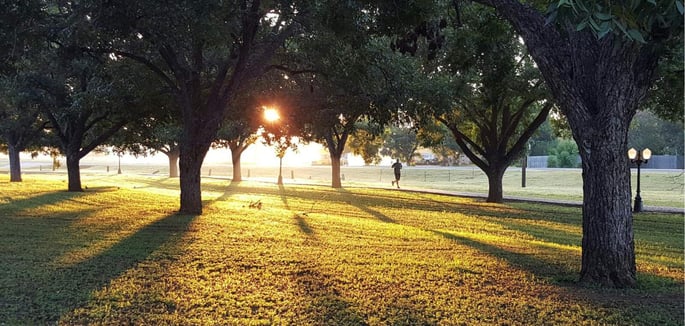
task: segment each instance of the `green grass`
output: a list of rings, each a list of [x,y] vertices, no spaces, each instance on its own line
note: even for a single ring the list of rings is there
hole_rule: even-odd
[[[617,290],[578,286],[575,282],[580,266],[581,216],[579,208],[519,203],[491,204],[472,199],[379,189],[351,188],[336,190],[327,187],[254,183],[229,184],[226,180],[204,179],[205,214],[196,217],[174,214],[178,206],[178,180],[159,177],[100,175],[84,176],[85,193],[67,193],[63,175],[26,175],[24,183],[10,183],[5,175],[0,180],[0,324],[75,324],[360,325],[463,325],[482,324],[539,325],[556,324],[683,325],[683,216],[675,214],[638,214],[634,218],[639,284],[637,289]],[[260,200],[263,209],[250,208],[249,203]]]
[[[510,167],[504,175],[503,184],[504,195],[518,197],[582,201],[582,173],[580,169],[528,169],[526,175],[526,188],[521,187],[522,179],[520,168]],[[402,177],[403,188],[451,191],[469,193],[488,194],[488,181],[486,175],[476,167],[449,167],[420,166],[418,167],[404,167]],[[682,170],[661,170],[649,169],[642,171],[641,184],[641,196],[645,206],[660,206],[685,208],[685,178]],[[342,167],[341,172],[344,177],[343,185],[350,187],[389,187],[394,177],[391,169],[387,167],[371,166],[367,167]],[[286,182],[331,185],[331,166],[314,166],[312,167],[283,167],[283,177]],[[264,180],[275,181],[278,174],[278,167],[262,167],[246,166],[242,169],[243,177],[253,180]],[[160,175],[168,175],[168,167],[163,165],[130,164],[121,166],[125,174]],[[111,172],[107,172],[107,166],[98,161],[91,162],[82,163],[83,175],[104,176],[116,174],[116,165],[109,166]],[[229,179],[232,175],[232,167],[228,164],[205,164],[202,170],[202,175]],[[48,170],[46,165],[42,169],[35,165],[22,171],[29,173]],[[635,198],[636,174],[633,170],[631,183],[633,187],[632,198]],[[65,169],[61,168],[56,174],[65,173]]]

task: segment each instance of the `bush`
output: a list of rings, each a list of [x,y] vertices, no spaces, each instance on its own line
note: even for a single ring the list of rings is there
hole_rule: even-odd
[[[563,139],[558,142],[556,147],[552,148],[550,151],[550,155],[548,159],[548,167],[555,168],[575,168],[579,167],[578,156],[578,151],[576,143],[573,140]]]

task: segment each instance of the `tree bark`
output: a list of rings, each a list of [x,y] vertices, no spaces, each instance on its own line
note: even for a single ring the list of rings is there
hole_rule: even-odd
[[[10,167],[10,182],[22,182],[21,169],[20,155],[20,150],[15,146],[11,144],[8,144],[8,151]]]
[[[83,192],[80,176],[80,158],[77,154],[71,153],[67,153],[66,160],[67,165],[68,181],[68,192]]]
[[[179,163],[180,171],[180,188],[181,192],[180,199],[180,213],[195,215],[202,215],[201,186],[201,169],[204,158],[206,154],[207,150],[202,151],[200,148],[182,144]]]
[[[492,168],[487,170],[486,174],[488,178],[489,187],[488,192],[488,196],[485,202],[496,203],[503,203],[503,175],[507,168]]]
[[[164,153],[167,155],[169,164],[169,177],[171,178],[175,178],[179,176],[179,168],[178,168],[180,152],[178,149]]]
[[[324,136],[331,160],[332,178],[332,188],[342,188],[340,171],[341,165],[341,158],[351,129],[346,128],[340,132],[336,132],[335,127],[332,127],[327,130]],[[356,121],[356,116],[354,119],[350,119],[350,121]]]
[[[583,218],[582,263],[580,281],[586,283],[596,283],[613,287],[631,287],[636,285],[636,270],[631,205],[630,169],[626,152],[627,144],[627,136],[630,119],[616,115],[611,115],[604,119],[597,119],[593,122],[587,122],[587,127],[581,132],[574,132],[577,138],[583,169]],[[620,102],[617,98],[615,104]]]
[[[330,156],[331,160],[332,182],[332,188],[342,188],[341,177],[341,155],[337,155],[331,154]]]
[[[232,181],[234,182],[238,182],[242,181],[241,164],[241,159],[242,151],[238,150],[235,150],[231,149],[232,163],[232,168],[233,172]]]

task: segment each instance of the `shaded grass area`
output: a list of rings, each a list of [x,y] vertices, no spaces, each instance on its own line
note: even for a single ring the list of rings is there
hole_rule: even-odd
[[[8,183],[6,175],[0,178],[0,313],[0,323],[10,324],[210,324],[425,325],[492,324],[529,325],[558,324],[683,324],[683,216],[670,214],[638,214],[634,219],[639,278],[638,289],[620,290],[581,287],[575,283],[580,266],[581,216],[579,208],[524,204],[492,204],[470,199],[388,190],[353,188],[337,190],[326,187],[240,183],[204,180],[205,215],[193,217],[176,214],[178,179],[114,176],[84,179],[89,188],[84,193],[67,193],[61,180],[44,176],[28,176],[23,183]],[[249,203],[261,201],[262,209],[251,208]]]

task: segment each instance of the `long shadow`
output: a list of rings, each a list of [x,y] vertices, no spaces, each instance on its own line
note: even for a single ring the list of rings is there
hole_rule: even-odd
[[[231,179],[231,181],[228,185],[220,187],[219,188],[218,190],[222,190],[224,191],[222,195],[213,200],[214,201],[224,201],[228,200],[231,196],[237,192],[242,182],[240,181],[232,181]]]
[[[365,205],[361,197],[351,193],[343,188],[339,188],[338,191],[341,195],[342,194],[346,202],[355,207],[374,217],[383,222],[390,223],[397,223],[396,219],[393,219],[382,213],[372,209]]]
[[[356,310],[354,303],[346,299],[340,294],[340,290],[330,282],[336,278],[331,275],[324,274],[310,268],[305,268],[292,276],[307,298],[308,305],[304,310],[313,312],[312,316],[303,322],[310,325],[370,325],[367,321],[368,316],[365,316]],[[396,313],[395,317],[401,321],[392,324],[407,325],[427,325],[430,323],[419,316],[410,308],[398,306],[389,306],[390,310]]]
[[[0,218],[0,246],[4,249],[0,250],[0,320],[13,324],[38,324],[39,320],[43,324],[60,316],[46,306],[51,304],[52,298],[60,296],[60,289],[51,289],[55,274],[49,273],[54,276],[49,278],[45,271],[51,269],[51,261],[69,251],[74,249],[74,245],[69,243],[71,239],[70,226],[73,221],[80,216],[87,216],[96,210],[72,210],[65,212],[53,213],[37,222],[33,218],[13,217]]]
[[[555,259],[543,260],[530,255],[511,252],[496,246],[446,232],[431,230],[432,232],[452,241],[469,246],[480,251],[504,260],[514,267],[527,271],[539,277],[551,280],[562,278],[557,284],[565,288],[567,294],[574,300],[594,306],[615,308],[618,304],[626,315],[631,315],[630,319],[639,324],[640,314],[649,314],[660,317],[666,325],[677,320],[683,321],[682,282],[676,282],[669,278],[649,275],[662,284],[666,284],[675,291],[664,290],[658,289],[656,293],[648,291],[613,289],[603,289],[583,286],[577,283],[578,271],[570,269],[566,266],[556,263]]]
[[[308,236],[314,238],[316,237],[314,231],[309,224],[301,214],[294,214],[294,218],[298,226],[301,231],[302,232]]]
[[[20,213],[21,211],[35,209],[47,205],[57,205],[61,202],[74,199],[75,198],[83,196],[86,192],[52,191],[50,192],[41,193],[26,198],[17,200],[10,198],[6,200],[7,204],[0,206],[0,211],[7,215]]]
[[[235,190],[243,194],[274,195],[286,195],[291,199],[295,198],[305,200],[311,200],[313,198],[321,197],[323,192],[327,201],[340,204],[352,204],[382,220],[390,222],[387,216],[379,216],[379,212],[373,210],[369,210],[368,206],[362,203],[376,201],[387,207],[403,207],[407,206],[408,202],[407,198],[400,196],[358,193],[353,193],[346,189],[335,189],[323,186],[311,189],[303,188],[298,188],[296,191],[285,189],[282,193],[280,189],[264,187],[241,187]],[[477,215],[495,217],[512,217],[512,211],[516,208],[506,209],[510,206],[495,207],[467,204],[443,202],[430,198],[422,198],[419,200],[411,200],[411,209],[420,210],[441,212],[445,211],[461,213],[471,215]],[[526,214],[530,212],[526,211],[517,214]]]
[[[308,223],[305,218],[307,214],[306,212],[304,213],[294,213],[293,217],[300,231],[311,238],[316,238],[315,232]],[[217,201],[224,201],[229,199],[235,193],[240,191],[240,182],[234,182],[232,181],[226,188],[223,194],[219,197],[214,200]],[[287,210],[292,210],[288,202],[288,192],[284,186],[285,185],[278,185],[278,193],[282,202]]]
[[[285,206],[287,210],[291,210],[290,205],[289,207],[288,200],[286,195],[286,191],[284,185],[280,184],[278,187],[279,197],[280,195],[281,200]]]
[[[461,244],[469,246],[482,252],[504,260],[514,267],[527,271],[539,277],[546,278],[557,278],[561,276],[566,279],[576,275],[578,271],[572,270],[567,266],[559,264],[554,260],[543,260],[536,258],[532,255],[513,252],[509,251],[493,245],[481,242],[468,238],[456,235],[452,233],[434,230],[430,231],[445,238]]]
[[[176,254],[174,250],[179,250],[175,244],[183,235],[195,216],[172,214],[161,218],[145,226],[126,238],[122,239],[107,250],[77,264],[65,267],[33,266],[34,269],[49,269],[35,272],[39,278],[24,279],[23,282],[32,284],[29,288],[17,289],[24,296],[19,309],[14,317],[19,323],[29,323],[52,324],[59,321],[60,317],[64,314],[86,304],[92,297],[93,293],[152,255],[164,246],[164,252],[159,253],[161,259],[168,259]]]

